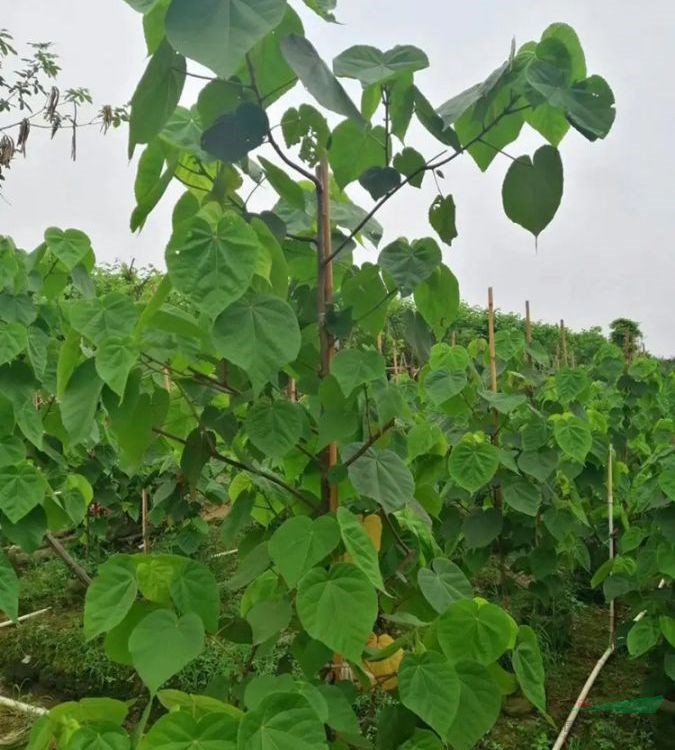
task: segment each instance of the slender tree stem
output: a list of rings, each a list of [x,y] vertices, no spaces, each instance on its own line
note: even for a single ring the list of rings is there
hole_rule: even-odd
[[[395,420],[392,419],[380,428],[372,433],[369,438],[350,458],[345,461],[343,465],[347,467],[351,465],[366,453],[372,445],[376,442],[395,425]]]

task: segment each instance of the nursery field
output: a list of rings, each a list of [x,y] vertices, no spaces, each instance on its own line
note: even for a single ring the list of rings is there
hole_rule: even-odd
[[[511,52],[486,79],[438,105],[429,103],[416,78],[430,63],[420,48],[352,46],[327,64],[305,35],[302,17],[334,22],[335,0],[125,0],[139,15],[148,50],[148,65],[127,107],[104,106],[87,119],[92,100],[85,89],[58,90],[58,63],[49,46],[36,46],[15,79],[0,76],[0,115],[21,118],[0,129],[0,176],[6,186],[34,126],[72,132],[72,156],[83,123],[129,129],[129,157],[137,155],[132,232],[178,187],[162,270],[99,265],[86,228],[47,227],[37,248],[25,248],[0,234],[0,746],[33,750],[460,750],[670,748],[675,718],[675,369],[647,352],[635,321],[615,319],[609,335],[548,325],[497,310],[499,288],[486,290],[486,309],[469,308],[460,302],[460,283],[446,262],[457,233],[457,204],[445,181],[459,157],[486,171],[497,158],[509,161],[501,191],[504,216],[538,239],[560,208],[564,181],[559,144],[568,134],[591,144],[609,135],[615,118],[614,95],[606,79],[589,71],[576,31],[560,22]],[[421,238],[390,237],[378,219],[385,204],[427,187],[434,190]],[[543,140],[532,156],[510,153],[526,127]],[[11,35],[0,32],[2,71],[19,63]],[[196,101],[184,93],[198,83]]]

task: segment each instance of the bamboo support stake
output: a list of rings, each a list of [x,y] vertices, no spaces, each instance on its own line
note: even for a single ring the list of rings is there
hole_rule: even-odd
[[[488,293],[488,336],[490,369],[491,391],[496,394],[498,389],[497,378],[496,359],[494,299],[493,288],[489,286]],[[498,540],[500,563],[500,580],[504,605],[508,607],[508,596],[506,580],[505,561],[501,535]],[[493,428],[492,442],[494,446],[499,446],[499,413],[495,407],[492,411],[493,419]],[[503,508],[503,495],[501,486],[496,486],[495,491],[495,507],[501,512]]]
[[[317,278],[317,303],[321,357],[321,377],[329,376],[331,364],[335,354],[335,342],[326,325],[327,315],[332,305],[334,289],[332,254],[332,242],[330,208],[330,178],[328,160],[324,156],[318,170],[318,176],[321,187],[318,191],[319,231],[318,273]],[[337,465],[337,445],[334,441],[325,448],[322,471],[322,496],[330,512],[337,512],[338,503],[337,486],[330,483],[329,474],[332,468]]]
[[[75,576],[87,587],[90,585],[92,580],[87,573],[68,552],[58,539],[48,532],[45,537],[47,543],[62,560]]]
[[[149,539],[148,516],[148,489],[143,487],[141,495],[142,526],[143,554],[149,554],[150,546]]]
[[[456,331],[452,331],[451,338],[451,344],[453,347],[456,346]]]
[[[31,705],[0,696],[0,706],[3,706],[11,710],[37,717],[40,717],[49,713],[49,711],[41,707]]]
[[[51,607],[47,607],[18,617],[16,621],[8,620],[0,622],[0,628],[9,627],[41,615],[51,610]]]
[[[615,615],[614,600],[611,600],[609,610],[609,642],[608,647],[597,662],[586,681],[556,740],[552,750],[559,750],[563,748],[580,710],[584,703],[597,677],[615,649]],[[607,480],[607,501],[609,548],[609,560],[614,559],[615,554],[613,513],[614,509],[613,484],[613,469],[614,449],[610,443]]]
[[[563,364],[566,368],[568,365],[568,355],[567,344],[566,329],[565,324],[563,319],[560,322],[561,343],[562,361]]]
[[[392,340],[393,365],[393,372],[394,382],[398,382],[398,354],[395,337],[393,337]]]
[[[529,350],[531,346],[532,342],[532,329],[531,320],[530,303],[528,299],[525,304],[526,314],[525,325],[525,329],[526,341],[528,350],[527,355],[528,364],[532,365],[532,358]]]

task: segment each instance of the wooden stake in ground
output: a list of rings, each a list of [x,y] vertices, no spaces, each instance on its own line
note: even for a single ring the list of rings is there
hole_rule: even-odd
[[[614,601],[611,599],[609,609],[609,645],[596,664],[586,681],[561,731],[557,738],[552,750],[562,750],[574,723],[597,677],[615,649],[615,616]],[[610,443],[609,451],[607,481],[607,503],[609,546],[609,560],[614,559],[615,554],[613,512],[614,508],[613,485],[613,467],[614,449]]]
[[[141,495],[142,536],[143,544],[143,552],[147,555],[150,549],[148,521],[148,489],[143,487]]]
[[[319,238],[317,289],[317,308],[319,329],[321,378],[329,376],[331,363],[335,354],[335,341],[327,326],[327,316],[333,302],[334,284],[333,280],[332,245],[330,210],[330,178],[327,158],[323,158],[318,171],[320,186],[317,192],[319,223]],[[332,468],[337,465],[337,444],[333,442],[326,447],[323,455],[321,484],[323,505],[331,512],[336,512],[338,505],[337,486],[330,483],[329,474]]]
[[[68,552],[58,539],[47,533],[45,537],[46,542],[63,561],[78,579],[87,587],[90,585],[92,580],[85,570],[79,564]]]
[[[568,355],[567,344],[566,329],[565,325],[564,320],[561,320],[560,323],[561,345],[562,361],[564,367],[568,367]]]
[[[528,348],[527,357],[528,364],[531,365],[532,363],[532,358],[529,350],[531,346],[532,342],[532,331],[530,309],[530,303],[528,299],[525,304],[526,313],[525,326],[525,331],[527,347]]]
[[[490,371],[491,389],[493,393],[497,393],[498,386],[497,381],[495,330],[495,321],[493,287],[489,287],[488,292],[488,336]],[[500,580],[504,605],[508,607],[508,594],[506,580],[505,561],[501,537],[498,539],[500,562]],[[494,446],[499,446],[499,413],[494,407],[492,411],[493,419],[493,427],[492,442]],[[503,496],[501,486],[497,486],[494,491],[495,507],[501,512],[503,508]]]

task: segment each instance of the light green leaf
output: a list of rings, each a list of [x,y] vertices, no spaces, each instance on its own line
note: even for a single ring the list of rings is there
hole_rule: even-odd
[[[25,350],[28,344],[28,338],[26,326],[18,322],[13,322],[7,323],[0,320],[0,366],[12,362],[19,354]]]
[[[504,210],[510,220],[522,226],[537,237],[553,218],[560,204],[563,192],[563,169],[559,153],[554,147],[546,145],[539,148],[532,159],[528,156],[522,156],[511,164],[504,180],[502,194]]]
[[[286,521],[275,531],[268,543],[269,555],[290,588],[294,587],[302,576],[323,560],[337,547],[340,538],[338,525],[332,516],[322,516],[314,521],[305,516],[297,516]]]
[[[250,378],[256,392],[281,369],[295,359],[300,351],[301,339],[298,321],[292,308],[285,302],[275,297],[263,294],[249,294],[225,310],[215,321],[213,332],[213,341],[218,353],[243,369]]]
[[[282,400],[270,402],[258,401],[248,411],[244,424],[245,431],[252,443],[267,456],[274,459],[280,459],[289,453],[291,449],[297,445],[303,432],[303,415],[302,408],[297,404]]]
[[[500,713],[502,700],[499,686],[484,666],[466,660],[455,665],[460,684],[460,693],[459,706],[455,719],[445,737],[454,750],[471,750],[480,738],[486,734],[494,725]]]
[[[323,724],[305,697],[296,693],[276,693],[268,696],[256,709],[245,714],[241,722],[238,737],[238,750],[327,750],[326,737]]]
[[[672,647],[675,648],[675,618],[665,615],[659,616],[659,623],[661,631],[665,638]]]
[[[131,634],[129,641],[129,649],[134,667],[149,690],[154,694],[160,686],[186,666],[201,653],[204,643],[204,626],[198,614],[190,613],[178,619],[172,611],[165,609],[159,609],[146,616],[136,627]]]
[[[460,699],[460,683],[456,672],[443,656],[432,651],[418,655],[410,653],[406,655],[401,663],[398,676],[400,698],[403,705],[412,711],[440,735],[445,737],[457,713]]]
[[[337,519],[341,536],[347,552],[351,558],[351,562],[359,568],[376,588],[386,591],[379,566],[378,553],[370,537],[359,519],[345,507],[340,507],[337,512]]]
[[[494,393],[490,391],[481,391],[480,394],[493,408],[503,414],[509,414],[514,411],[527,402],[527,396],[519,394]]]
[[[651,650],[658,642],[660,635],[659,622],[648,615],[636,623],[634,623],[628,632],[626,642],[629,654],[633,657],[639,657]]]
[[[531,627],[525,625],[519,627],[515,648],[512,655],[512,663],[519,683],[523,692],[533,705],[537,707],[542,713],[546,713],[545,674],[543,662],[536,634]]]
[[[443,558],[436,558],[431,563],[431,568],[421,568],[418,572],[417,578],[419,587],[426,599],[439,614],[444,613],[451,604],[459,600],[472,598],[473,594],[472,586],[462,571],[455,563]]]
[[[283,631],[288,627],[292,616],[292,610],[288,601],[283,599],[264,600],[257,603],[247,612],[246,619],[250,625],[254,645],[260,644]]]
[[[416,288],[414,295],[415,303],[419,312],[425,321],[432,329],[437,339],[442,339],[448,328],[456,319],[459,309],[459,286],[455,275],[442,263],[431,275]]]
[[[76,368],[68,382],[61,403],[61,418],[73,444],[85,442],[91,433],[92,427],[95,422],[99,398],[104,382],[98,377],[94,359],[88,359]]]
[[[53,227],[47,229],[44,234],[45,241],[49,249],[60,262],[66,267],[68,271],[71,271],[87,257],[92,252],[91,242],[88,236],[82,231],[75,229],[68,229],[64,231],[58,228]]]
[[[339,124],[332,133],[330,148],[328,156],[330,165],[336,181],[340,187],[344,187],[358,178],[371,167],[385,167],[385,133],[383,128],[377,127],[363,126],[349,119]]]
[[[19,581],[15,571],[11,564],[2,551],[0,551],[0,610],[8,618],[14,621],[17,619],[19,610]]]
[[[12,435],[0,438],[0,469],[17,464],[26,459],[26,450],[25,443],[19,438]]]
[[[131,741],[129,735],[122,729],[110,725],[104,726],[95,726],[82,726],[73,733],[68,742],[68,746],[69,750],[129,750],[131,747]]]
[[[123,397],[130,371],[136,363],[139,353],[133,339],[129,337],[125,338],[112,337],[104,340],[97,349],[95,361],[96,371],[100,377],[114,392]]]
[[[512,620],[506,612],[496,605],[472,600],[461,600],[451,604],[438,621],[437,636],[439,644],[452,664],[467,659],[486,665],[495,661],[508,649],[512,639]]]
[[[541,491],[526,479],[522,478],[516,478],[504,483],[502,488],[505,502],[516,511],[532,517],[536,516],[542,501]]]
[[[259,41],[282,21],[286,8],[285,0],[173,0],[166,17],[166,27],[168,39],[175,48],[189,58],[213,70],[220,78],[227,79],[235,73],[243,62],[245,54]]]
[[[263,168],[270,184],[280,197],[293,207],[301,211],[305,211],[305,194],[300,185],[290,178],[285,171],[263,157],[259,157],[259,161]]]
[[[379,352],[371,350],[347,349],[340,350],[331,364],[331,373],[338,382],[345,396],[349,396],[359,386],[366,385],[374,381],[385,381],[385,360]]]
[[[195,613],[202,619],[206,632],[217,633],[220,610],[220,598],[218,584],[214,575],[206,566],[195,560],[188,560],[180,570],[180,574],[173,577],[170,584],[170,591],[171,597],[177,608],[182,614]]]
[[[499,454],[496,448],[489,443],[485,435],[481,433],[465,435],[452,450],[448,462],[448,468],[451,478],[461,487],[470,492],[474,492],[491,480],[495,474],[499,465]]]
[[[312,638],[321,642],[350,660],[359,663],[367,639],[372,630],[377,614],[377,596],[375,590],[365,574],[352,564],[341,563],[334,566],[328,571],[316,568],[307,573],[299,582],[296,607],[301,624]]]
[[[129,156],[133,154],[135,146],[140,143],[148,143],[158,135],[176,108],[181,96],[186,76],[186,62],[184,56],[180,54],[165,40],[160,45],[150,61],[132,97],[129,121]]]
[[[237,735],[239,722],[233,715],[222,712],[208,714],[197,720],[189,711],[177,710],[160,717],[144,738],[142,744],[143,750],[237,750]]]
[[[414,493],[414,480],[410,471],[401,458],[393,451],[371,447],[362,455],[348,466],[349,479],[357,492],[371,498],[380,504],[388,514],[402,509],[412,500]],[[350,446],[350,450],[344,450],[346,459],[358,449],[358,445]]]
[[[556,442],[566,455],[581,464],[585,462],[586,457],[592,446],[592,436],[589,423],[582,419],[570,413],[566,413],[558,417],[554,423],[554,435]]]
[[[403,237],[384,247],[377,261],[384,272],[390,274],[398,286],[401,296],[405,297],[411,294],[421,282],[425,281],[434,271],[442,261],[441,251],[437,243],[432,238],[424,238],[409,244]]]
[[[98,346],[111,337],[125,337],[131,335],[138,319],[139,314],[131,298],[120,292],[112,292],[99,298],[74,300],[68,306],[67,310],[70,322],[74,329],[89,339]],[[75,349],[79,341],[69,343]]]
[[[414,72],[428,67],[429,62],[425,53],[418,48],[410,45],[397,46],[385,52],[371,46],[360,45],[349,48],[336,57],[333,63],[333,70],[338,77],[352,78],[360,81],[364,86],[368,86],[388,81],[403,72]]]
[[[305,37],[297,34],[290,34],[281,41],[281,49],[286,60],[305,87],[318,103],[330,110],[349,118],[360,124],[365,124],[358,109],[351,99],[312,45]]]
[[[206,220],[199,218],[194,220],[185,241],[178,246],[170,246],[167,250],[167,266],[174,288],[188,296],[201,309],[213,318],[242,297],[249,287],[253,277],[260,248],[258,236],[246,221],[232,212],[227,212],[213,229]]]
[[[137,585],[134,567],[127,556],[114,556],[101,565],[96,576],[87,591],[85,600],[84,619],[84,632],[86,640],[90,640],[103,633],[109,631],[122,622],[131,608],[136,598],[137,592]]]
[[[21,461],[20,463],[0,469],[0,510],[12,523],[16,523],[27,515],[33,508],[42,503],[48,489],[48,485],[41,471],[31,463],[27,461]]]

